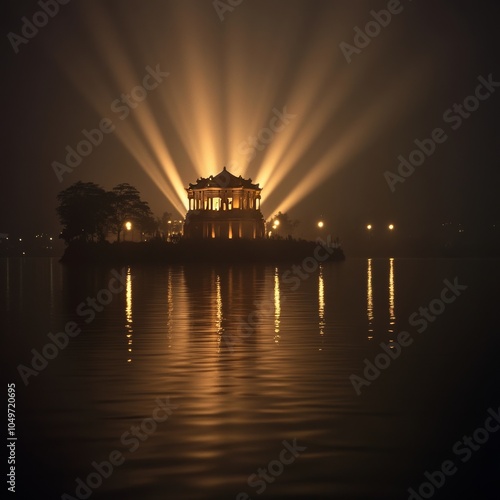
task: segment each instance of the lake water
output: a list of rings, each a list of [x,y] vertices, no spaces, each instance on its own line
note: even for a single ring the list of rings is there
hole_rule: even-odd
[[[5,259],[0,261],[0,322],[6,344],[8,381],[16,383],[16,466],[18,498],[72,498],[139,499],[217,499],[276,498],[384,499],[409,498],[408,487],[417,490],[427,480],[423,473],[437,471],[448,458],[456,467],[434,494],[434,498],[500,498],[500,432],[490,432],[486,441],[468,454],[453,452],[455,443],[480,428],[500,404],[500,349],[498,312],[500,267],[498,260],[349,259],[341,263],[329,263],[295,276],[290,266],[135,266],[114,269],[94,267],[68,268],[51,259]],[[393,355],[379,376],[355,389],[351,375],[364,377],[365,359],[373,362],[382,351],[382,341]],[[111,455],[123,458],[106,478],[91,474],[94,489],[77,491],[76,477],[85,482],[94,469],[91,462],[109,461]],[[58,333],[74,321],[82,331],[63,348],[46,348],[49,332]],[[51,358],[44,369],[20,376],[19,364],[31,368],[32,350],[43,351]],[[412,314],[433,301],[434,320],[409,321]],[[402,348],[394,344],[400,331],[407,331],[413,342]],[[89,298],[98,298],[93,314],[84,303]],[[169,404],[160,412],[157,398]],[[432,490],[424,487],[420,493],[432,496]],[[484,432],[475,436],[484,441]]]

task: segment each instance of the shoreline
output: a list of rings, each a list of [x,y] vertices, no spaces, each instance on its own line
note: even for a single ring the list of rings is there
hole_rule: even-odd
[[[237,239],[233,240],[185,240],[175,243],[154,240],[147,242],[123,242],[117,243],[101,242],[75,243],[68,246],[59,262],[66,264],[99,263],[125,264],[138,263],[157,263],[174,264],[197,263],[261,263],[270,264],[287,262],[292,263],[298,263],[307,258],[320,259],[315,256],[319,249],[325,257],[322,261],[344,261],[345,257],[343,249],[335,247],[329,247],[326,243],[302,240],[254,240]]]

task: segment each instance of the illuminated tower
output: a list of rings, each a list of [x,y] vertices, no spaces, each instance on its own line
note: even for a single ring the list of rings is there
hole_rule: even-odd
[[[260,210],[261,190],[258,184],[253,184],[251,179],[246,179],[232,175],[225,167],[218,175],[205,178],[199,178],[195,184],[189,184],[187,191],[189,203],[189,208],[184,227],[184,238],[216,238],[223,239],[246,238],[252,239],[263,238],[265,233],[263,216]]]

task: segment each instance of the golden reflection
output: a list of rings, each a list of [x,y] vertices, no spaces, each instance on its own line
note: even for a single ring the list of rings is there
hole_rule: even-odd
[[[126,325],[125,323],[128,351],[128,357],[127,362],[132,362],[132,339],[133,329],[132,325],[133,321],[132,314],[132,279],[131,270],[129,266],[127,270],[126,285]]]
[[[222,326],[223,312],[222,306],[221,283],[221,278],[218,273],[216,276],[216,322],[217,338],[218,352],[220,352],[221,341],[223,336],[224,330]]]
[[[325,321],[325,307],[324,286],[323,267],[320,265],[319,269],[318,284],[318,305],[319,323],[319,327],[320,335],[324,335]]]
[[[388,331],[390,333],[394,333],[394,327],[396,318],[395,313],[395,297],[394,274],[394,258],[390,258],[389,261],[389,309],[390,327]]]
[[[279,271],[276,266],[274,276],[274,334],[275,332],[274,339],[275,343],[279,343],[280,339],[280,323],[281,309],[280,286],[280,280]]]
[[[368,337],[369,340],[373,339],[373,322],[374,318],[373,299],[373,293],[372,270],[372,260],[370,257],[367,261],[367,307],[368,329],[369,334]]]
[[[171,347],[172,330],[173,312],[174,309],[173,300],[172,271],[170,267],[168,273],[167,296],[167,331],[168,347]]]

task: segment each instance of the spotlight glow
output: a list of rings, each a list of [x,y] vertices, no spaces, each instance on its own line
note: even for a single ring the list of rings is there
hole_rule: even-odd
[[[262,208],[265,216],[280,211],[285,212],[308,196],[332,175],[351,161],[405,112],[425,97],[425,92],[415,92],[415,75],[421,87],[429,80],[433,69],[428,60],[415,61],[407,68],[401,68],[375,99],[363,105],[345,106],[352,101],[353,83],[362,80],[368,69],[382,58],[380,54],[348,66],[335,40],[346,38],[351,30],[349,25],[337,23],[338,9],[333,2],[321,11],[310,13],[310,23],[304,23],[304,11],[296,5],[287,14],[277,34],[274,7],[268,6],[270,18],[259,13],[259,34],[245,15],[234,15],[223,24],[216,22],[211,2],[167,2],[161,15],[151,17],[151,11],[124,4],[119,16],[98,2],[78,3],[86,35],[72,40],[56,51],[58,61],[70,79],[101,117],[113,116],[109,105],[124,93],[130,93],[143,79],[146,66],[159,67],[170,75],[121,121],[114,115],[115,133],[121,143],[182,217],[188,207],[185,187],[197,177],[217,174],[225,165],[233,174],[250,177],[264,188]],[[295,115],[274,133],[271,140],[252,145],[251,137],[265,137],[275,110]],[[169,40],[176,44],[166,43],[165,30],[169,30]],[[257,15],[248,7],[250,17]]]

